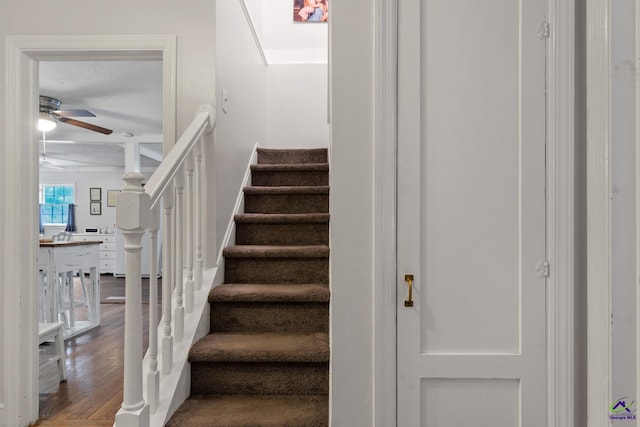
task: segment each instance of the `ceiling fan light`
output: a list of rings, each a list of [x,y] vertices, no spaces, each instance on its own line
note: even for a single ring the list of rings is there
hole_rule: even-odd
[[[56,126],[56,122],[50,118],[48,114],[46,113],[40,113],[40,115],[38,121],[38,130],[46,132],[49,131],[53,130]]]

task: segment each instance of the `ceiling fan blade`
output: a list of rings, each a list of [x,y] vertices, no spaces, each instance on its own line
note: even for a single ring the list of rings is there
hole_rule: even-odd
[[[65,170],[64,166],[56,164],[55,163],[50,161],[48,157],[47,159],[43,154],[43,156],[39,158],[39,166],[42,167],[57,170]]]
[[[40,163],[39,167],[48,169],[62,171],[66,170],[64,167],[58,166],[45,162],[44,163]]]
[[[101,133],[107,135],[111,134],[113,131],[109,129],[88,123],[65,117],[58,117],[58,120],[61,122],[76,126],[93,131]]]
[[[57,117],[96,117],[95,114],[91,113],[90,111],[84,110],[78,110],[72,109],[74,110],[57,110],[51,111],[50,115],[51,114]]]

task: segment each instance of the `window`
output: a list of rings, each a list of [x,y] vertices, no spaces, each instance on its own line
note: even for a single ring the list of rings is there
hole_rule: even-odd
[[[40,185],[40,201],[42,212],[42,218],[43,224],[66,224],[68,217],[68,204],[75,204],[75,190],[74,185]]]

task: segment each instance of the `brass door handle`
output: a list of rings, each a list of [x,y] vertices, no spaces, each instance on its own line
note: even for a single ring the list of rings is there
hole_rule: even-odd
[[[404,306],[407,307],[413,307],[412,291],[413,285],[414,276],[412,274],[409,274],[405,275],[405,281],[407,282],[408,288],[408,299],[404,301]]]

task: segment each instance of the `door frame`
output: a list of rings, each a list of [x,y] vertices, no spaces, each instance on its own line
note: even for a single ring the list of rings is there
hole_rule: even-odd
[[[38,155],[37,132],[33,124],[38,110],[38,65],[40,60],[76,60],[163,59],[163,143],[166,148],[175,144],[176,120],[176,35],[88,36],[8,36],[5,41],[6,77],[5,83],[6,97],[4,164],[4,198],[5,214],[3,220],[3,278],[5,284],[22,284],[37,283],[37,197],[28,195],[37,194],[38,176]],[[35,348],[38,331],[37,312],[38,294],[34,286],[4,286],[4,314],[3,331],[5,344],[2,359],[4,398],[4,407],[0,409],[0,425],[26,425],[38,419],[38,363]],[[32,188],[32,192],[23,190]]]
[[[574,426],[574,296],[575,290],[574,267],[574,157],[574,110],[575,0],[547,0],[547,21],[549,25],[547,60],[547,258],[550,267],[547,283],[547,411],[548,427]],[[379,427],[396,425],[397,398],[396,381],[396,334],[397,160],[397,144],[398,4],[400,0],[375,0],[375,112],[374,169],[374,320],[374,426]]]

